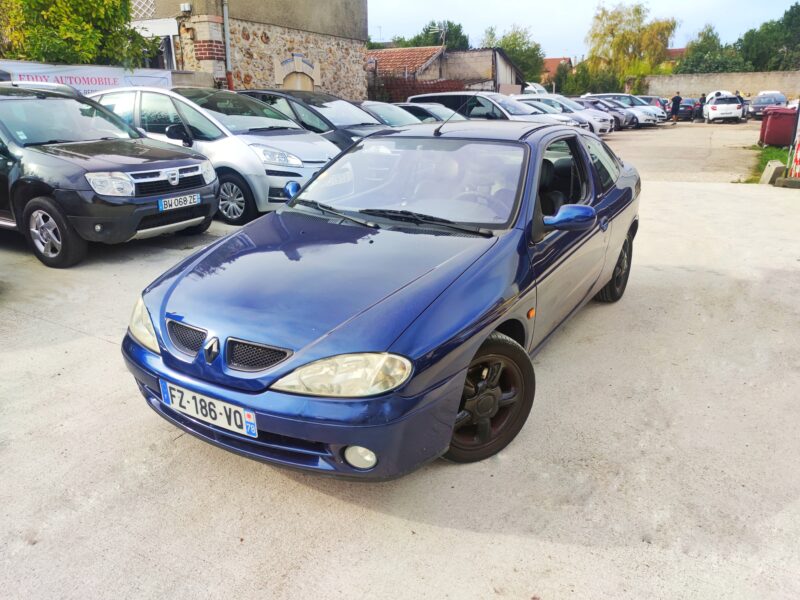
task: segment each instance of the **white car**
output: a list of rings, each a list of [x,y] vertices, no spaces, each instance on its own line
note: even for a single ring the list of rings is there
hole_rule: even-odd
[[[588,128],[588,122],[585,120],[580,121],[576,119],[572,115],[561,112],[544,103],[540,102],[538,95],[532,94],[521,94],[512,96],[511,98],[529,106],[535,111],[535,114],[546,115],[557,120],[565,125],[576,127]]]
[[[728,120],[740,121],[743,115],[743,106],[737,97],[732,95],[723,95],[710,98],[703,106],[703,117],[707,123]]]
[[[663,122],[667,120],[667,114],[662,108],[652,105],[640,98],[631,94],[619,93],[601,93],[597,94],[586,94],[581,97],[589,97],[610,98],[619,102],[627,108],[637,108],[654,116],[658,122]],[[641,118],[639,123],[642,123]]]
[[[544,103],[568,115],[576,113],[589,120],[590,128],[595,134],[605,134],[611,132],[614,127],[614,120],[609,114],[595,109],[587,108],[568,98],[557,94],[540,94],[536,96],[536,100]]]
[[[340,152],[338,147],[320,135],[308,131],[278,111],[255,99],[228,91],[209,88],[176,88],[172,90],[144,87],[126,87],[98,92],[89,96],[120,116],[130,125],[138,128],[149,137],[191,147],[209,158],[217,172],[220,183],[219,215],[228,224],[241,225],[256,217],[258,213],[277,209],[289,200],[284,191],[285,185],[291,181],[303,184]]]
[[[560,121],[548,115],[539,114],[531,107],[515,100],[506,95],[494,92],[480,92],[460,91],[458,92],[445,92],[422,94],[409,97],[406,101],[416,103],[439,103],[461,114],[469,119],[507,120],[536,122],[546,124],[562,124]]]

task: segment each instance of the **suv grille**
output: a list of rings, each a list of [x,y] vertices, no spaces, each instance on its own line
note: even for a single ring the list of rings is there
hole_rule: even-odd
[[[275,365],[284,360],[291,354],[285,350],[238,340],[230,337],[227,343],[227,350],[226,354],[229,366],[234,369],[244,371],[260,371]]]
[[[172,320],[167,320],[167,327],[169,332],[170,338],[177,348],[184,352],[193,356],[199,352],[208,333],[204,330],[186,325]]]
[[[177,185],[172,185],[166,180],[161,180],[142,182],[136,182],[136,196],[145,196],[175,192],[204,187],[205,183],[201,174],[186,176],[181,176]]]
[[[141,220],[137,228],[138,231],[174,224],[200,217],[207,216],[209,206],[199,205],[194,206],[171,210],[171,211],[144,216]]]

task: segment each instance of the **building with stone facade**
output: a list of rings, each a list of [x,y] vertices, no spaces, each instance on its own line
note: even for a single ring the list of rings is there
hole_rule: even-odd
[[[247,89],[259,87],[316,90],[355,100],[366,99],[367,83],[365,64],[367,29],[367,0],[228,0],[230,53],[230,73],[235,89]],[[225,24],[222,0],[193,0],[187,3],[176,0],[132,0],[133,26],[145,34],[162,39],[161,65],[152,65],[182,71],[192,71],[209,74],[217,84],[223,86],[227,83],[226,68]]]

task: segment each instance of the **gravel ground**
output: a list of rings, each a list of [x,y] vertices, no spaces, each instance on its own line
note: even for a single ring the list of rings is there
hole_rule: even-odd
[[[566,325],[536,359],[538,393],[527,427],[501,455],[479,464],[458,466],[438,461],[399,481],[358,485],[269,467],[220,451],[172,428],[144,405],[118,351],[135,297],[151,279],[192,250],[230,230],[217,223],[203,238],[172,237],[94,249],[86,263],[65,272],[41,267],[14,233],[0,232],[0,581],[7,598],[492,598],[800,598],[800,478],[797,471],[800,373],[800,194],[796,191],[728,183],[749,174],[758,125],[681,125],[654,130],[615,133],[608,141],[623,157],[639,165],[644,184],[633,272],[625,298],[616,305],[591,304]]]

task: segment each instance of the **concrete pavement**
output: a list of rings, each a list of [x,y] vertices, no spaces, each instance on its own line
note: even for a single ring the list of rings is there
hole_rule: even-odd
[[[797,191],[725,183],[748,174],[755,125],[681,126],[614,134],[609,143],[643,171],[641,225],[635,246],[633,271],[624,300],[614,305],[591,304],[566,325],[536,359],[537,395],[529,421],[516,441],[498,456],[482,463],[458,466],[438,461],[401,480],[380,484],[355,484],[272,468],[220,451],[172,428],[146,407],[122,363],[118,347],[138,291],[168,266],[229,229],[216,223],[203,238],[170,237],[93,250],[88,262],[65,272],[42,267],[14,234],[0,232],[0,587],[8,598],[541,598],[795,598],[800,596],[800,435],[800,307],[800,195]],[[719,153],[728,153],[732,160],[719,164]]]

